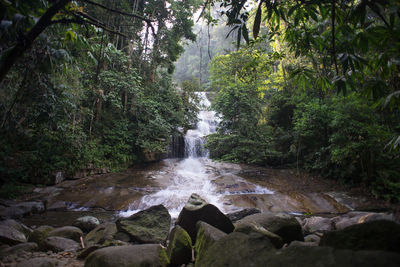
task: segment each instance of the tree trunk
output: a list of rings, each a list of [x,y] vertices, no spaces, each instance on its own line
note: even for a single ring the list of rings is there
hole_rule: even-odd
[[[33,27],[30,31],[17,42],[9,51],[4,53],[3,58],[0,64],[0,83],[1,83],[11,68],[16,62],[23,54],[27,50],[31,47],[34,41],[51,23],[52,18],[56,14],[68,4],[72,0],[58,0],[50,7]]]

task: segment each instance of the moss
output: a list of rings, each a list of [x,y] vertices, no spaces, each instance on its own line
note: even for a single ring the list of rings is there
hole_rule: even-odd
[[[186,263],[190,262],[192,255],[192,243],[191,239],[189,235],[183,228],[178,225],[171,231],[170,236],[170,243],[167,250],[167,254],[170,260],[172,266],[179,266]]]

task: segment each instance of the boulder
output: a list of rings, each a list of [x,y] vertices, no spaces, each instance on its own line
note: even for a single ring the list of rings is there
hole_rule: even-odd
[[[56,202],[55,202],[48,206],[47,209],[49,211],[66,211],[68,208],[67,203],[63,201],[58,201]]]
[[[33,242],[39,245],[40,247],[43,242],[48,236],[48,234],[55,229],[51,226],[44,225],[37,228],[31,233],[29,234],[28,239],[29,242]]]
[[[195,244],[196,238],[196,224],[199,220],[207,223],[217,228],[226,233],[230,233],[234,230],[234,226],[228,217],[221,212],[218,208],[211,204],[209,204],[197,194],[192,194],[190,198],[185,206],[180,213],[176,222],[176,225],[179,225],[187,231],[191,238]]]
[[[371,221],[382,220],[386,220],[395,221],[395,218],[393,214],[382,213],[364,212],[354,211],[343,215],[335,217],[331,219],[333,225],[335,230],[341,230],[349,226],[366,222]]]
[[[101,224],[94,229],[86,235],[85,240],[86,247],[87,246],[101,245],[103,244],[107,241],[114,240],[114,238],[118,231],[115,223],[103,223],[105,224]]]
[[[131,237],[127,234],[123,232],[117,232],[115,236],[113,237],[117,240],[119,240],[125,242],[129,242],[131,241]]]
[[[79,228],[83,231],[85,232],[89,232],[94,229],[100,224],[99,220],[95,217],[91,216],[85,216],[78,218],[74,221],[73,226],[75,226]]]
[[[341,230],[329,232],[323,235],[320,241],[320,246],[327,246],[339,249],[364,250],[378,250],[400,252],[400,225],[392,221],[380,220],[382,221],[374,221],[353,225]]]
[[[279,267],[286,266],[311,267],[317,266],[322,267],[351,267],[355,266],[372,267],[380,266],[391,267],[399,266],[400,262],[400,254],[381,251],[360,251],[338,250],[328,247],[308,246],[301,242],[295,241],[293,245],[280,250],[275,250],[267,247],[263,249],[261,241],[257,246],[253,244],[254,250],[249,250],[243,239],[243,244],[230,238],[231,234],[221,239],[213,245],[203,259],[198,262],[196,260],[196,266],[211,266],[215,267],[226,266]]]
[[[227,214],[227,217],[234,223],[239,220],[244,219],[242,218],[255,214],[260,213],[262,212],[258,209],[254,208],[245,208],[245,209],[235,212]]]
[[[324,232],[328,232],[333,230],[333,224],[331,220],[332,219],[321,217],[315,216],[313,217],[305,218],[302,225],[304,232],[308,234],[319,232],[323,233]]]
[[[32,201],[30,202],[23,202],[16,204],[13,205],[12,208],[15,208],[23,211],[23,215],[25,215],[37,213],[41,213],[45,211],[45,206],[43,202]]]
[[[212,245],[203,255],[196,257],[196,266],[248,266],[263,266],[261,265],[254,265],[258,259],[263,259],[268,255],[271,250],[276,250],[269,240],[269,239],[262,235],[252,233],[248,235],[240,232],[235,232],[221,238]]]
[[[24,234],[17,230],[12,227],[11,227],[4,225],[0,225],[0,243],[6,244],[9,245],[14,245],[22,243],[27,242],[27,240]]]
[[[116,224],[119,231],[124,232],[130,236],[133,241],[140,243],[164,243],[167,239],[171,223],[171,217],[167,209],[162,205],[157,205],[145,210],[141,211],[130,216],[130,217],[117,220]]]
[[[281,237],[267,230],[261,226],[257,225],[253,223],[248,223],[242,222],[244,223],[236,224],[234,232],[240,232],[246,234],[257,233],[262,235],[268,238],[274,246],[278,249],[283,247],[284,243]]]
[[[0,221],[0,225],[2,225],[6,226],[11,227],[19,231],[25,235],[26,236],[28,236],[32,231],[30,228],[23,224],[19,222],[12,219],[7,219],[9,220]]]
[[[56,236],[52,236],[48,237],[44,240],[42,245],[40,246],[41,250],[46,251],[50,250],[51,251],[55,252],[70,251],[75,251],[79,249],[80,245],[76,242],[73,240],[67,238]]]
[[[141,245],[134,245],[115,247],[109,247],[100,249],[95,251],[88,256],[85,261],[85,267],[112,267],[116,266],[121,267],[148,266],[167,266],[169,262],[165,250],[158,244],[143,244]]]
[[[227,234],[216,228],[204,222],[200,221],[196,224],[197,233],[195,245],[195,251],[196,259],[199,258],[203,257],[207,250],[218,240],[223,237],[227,235]]]
[[[192,242],[190,237],[186,231],[181,227],[177,224],[170,233],[169,238],[168,237],[169,242],[167,250],[167,253],[171,266],[180,266],[186,264],[190,262],[192,257]]]
[[[21,252],[28,252],[35,251],[38,249],[38,245],[36,243],[30,242],[26,242],[28,243],[22,243],[11,247],[5,248],[0,251],[0,256],[4,256],[12,254],[17,254]]]
[[[39,257],[41,258],[35,258],[23,261],[17,264],[17,267],[25,267],[29,266],[36,267],[53,267],[64,266],[64,265],[61,261],[51,258]]]
[[[289,244],[290,242],[295,240],[302,241],[304,240],[301,226],[297,220],[292,216],[287,214],[281,213],[260,213],[258,214],[254,214],[246,217],[236,223],[237,225],[245,223],[252,223],[256,225],[260,226],[271,232],[280,236],[283,240],[283,242]]]
[[[53,230],[48,233],[48,236],[55,236],[62,237],[66,238],[71,239],[77,242],[80,242],[80,238],[84,236],[84,235],[81,229],[78,228],[73,226],[65,226],[63,227],[57,228]]]

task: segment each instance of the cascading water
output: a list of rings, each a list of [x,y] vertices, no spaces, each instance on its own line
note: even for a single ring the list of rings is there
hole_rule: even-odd
[[[139,203],[135,203],[130,210],[121,213],[122,216],[128,216],[138,211],[154,205],[163,204],[169,211],[172,217],[177,217],[179,213],[189,198],[192,193],[197,193],[211,203],[222,209],[222,205],[220,199],[222,195],[217,193],[214,186],[210,180],[210,171],[207,165],[209,152],[204,148],[205,140],[205,136],[216,131],[217,120],[214,112],[209,110],[210,104],[205,92],[198,92],[202,109],[198,115],[199,120],[196,129],[188,130],[184,138],[185,142],[185,159],[176,163],[174,167],[174,177],[168,183],[167,187],[155,193],[143,197]]]

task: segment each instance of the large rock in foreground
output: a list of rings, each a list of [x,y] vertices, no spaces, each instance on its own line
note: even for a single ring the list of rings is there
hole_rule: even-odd
[[[116,222],[118,230],[125,233],[129,235],[134,242],[143,243],[164,243],[168,236],[169,231],[171,223],[171,217],[167,209],[162,205],[157,205],[144,210],[132,215],[128,218],[120,219]]]
[[[264,243],[259,240],[246,239],[242,236],[233,236],[240,234],[235,232],[222,239],[217,242],[209,249],[207,254],[196,263],[196,267],[206,267],[210,266],[217,267],[228,266],[277,267],[287,266],[296,267],[312,267],[316,266],[323,267],[352,267],[356,266],[369,267],[383,266],[388,267],[393,267],[400,266],[400,254],[381,251],[362,251],[338,250],[328,247],[292,246],[279,250],[274,250],[267,246],[263,247]]]
[[[322,237],[320,241],[320,246],[328,246],[340,249],[363,250],[379,250],[400,252],[400,225],[394,222],[382,220],[380,221],[372,221],[360,224],[350,226],[342,230],[329,232]]]
[[[78,243],[73,240],[61,237],[56,236],[52,236],[45,239],[41,247],[42,250],[47,251],[49,250],[54,252],[71,251],[77,251],[80,247]]]
[[[268,238],[258,234],[254,235],[252,234],[248,235],[239,232],[235,232],[221,238],[212,245],[203,255],[198,255],[195,266],[205,266],[203,267],[214,266],[268,266],[259,264],[265,258],[266,258],[270,251],[275,249]]]
[[[282,238],[284,243],[289,243],[294,240],[303,241],[304,239],[301,226],[295,217],[291,216],[287,214],[279,213],[259,213],[252,215],[248,216],[237,222],[236,225],[249,224],[258,225],[275,234],[276,234]]]
[[[91,216],[85,216],[78,218],[74,221],[73,225],[76,227],[80,228],[81,230],[85,232],[89,232],[94,229],[100,224],[99,220],[95,217]]]
[[[117,228],[115,223],[105,223],[98,226],[86,235],[85,239],[85,243],[87,247],[98,245],[104,245],[105,243],[110,242],[115,239],[115,235],[117,234]]]
[[[114,266],[123,267],[148,266],[167,266],[169,262],[165,251],[160,245],[156,244],[145,244],[141,245],[124,246],[114,247],[110,247],[104,248],[97,250],[89,255],[85,262],[85,267],[116,267]]]
[[[225,236],[227,236],[227,234],[216,228],[204,222],[200,221],[196,224],[197,232],[195,247],[195,251],[196,259],[199,259],[203,257],[207,251],[214,243],[220,239]]]
[[[171,232],[169,238],[169,244],[167,249],[167,253],[171,266],[180,266],[186,264],[190,262],[192,257],[192,242],[190,237],[186,231],[181,227],[177,224]]]
[[[199,220],[207,223],[217,228],[226,233],[231,233],[234,229],[233,225],[229,218],[222,213],[218,208],[213,205],[208,203],[197,194],[192,194],[190,198],[185,206],[182,210],[176,222],[177,225],[179,225],[186,230],[189,234],[193,242],[197,241],[196,240],[196,224]]]

